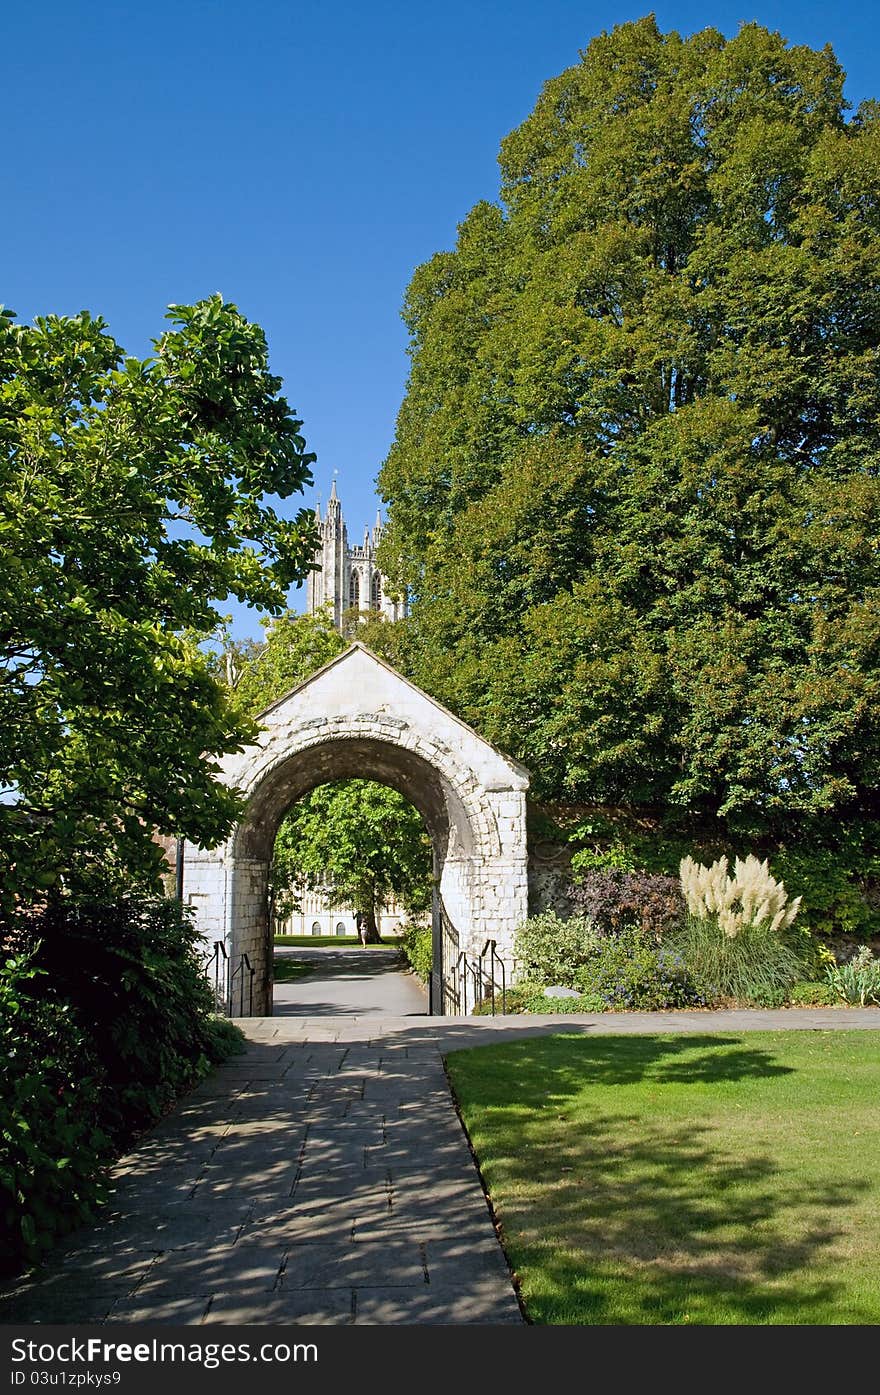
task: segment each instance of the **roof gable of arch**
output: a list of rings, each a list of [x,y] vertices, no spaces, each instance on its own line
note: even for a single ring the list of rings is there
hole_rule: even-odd
[[[358,641],[258,715],[263,729],[257,745],[264,757],[275,747],[281,755],[295,730],[301,735],[313,726],[316,734],[325,726],[334,737],[343,737],[347,731],[359,736],[372,727],[381,739],[406,745],[415,736],[423,752],[426,744],[451,757],[458,768],[467,768],[482,788],[525,791],[529,782],[528,772],[517,761],[501,752],[462,721]],[[257,755],[254,747],[224,761],[224,776],[239,785]]]

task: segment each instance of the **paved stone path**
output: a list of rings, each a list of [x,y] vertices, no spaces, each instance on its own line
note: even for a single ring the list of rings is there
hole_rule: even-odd
[[[7,1287],[0,1299],[1,1322],[350,1323],[521,1323],[520,1311],[475,1168],[448,1090],[440,1053],[489,1041],[512,1040],[563,1029],[594,1034],[670,1031],[698,1033],[785,1029],[879,1028],[880,1009],[605,1015],[595,1017],[444,1019],[360,1015],[292,1016],[247,1020],[247,1051],[214,1072],[118,1166],[111,1213],[101,1225],[79,1233],[75,1242],[30,1280]]]
[[[307,978],[287,983],[276,983],[274,990],[274,1017],[305,1014],[311,1017],[348,1014],[386,1016],[424,1015],[427,1008],[426,990],[409,972],[400,972],[401,957],[397,948],[364,948],[321,946],[315,948],[293,947],[276,949],[276,957],[312,966],[312,971]]]

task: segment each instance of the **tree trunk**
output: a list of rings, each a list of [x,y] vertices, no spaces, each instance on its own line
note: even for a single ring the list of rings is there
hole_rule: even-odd
[[[359,935],[363,944],[373,943],[377,944],[382,942],[378,929],[374,904],[370,905],[360,909],[358,915]]]

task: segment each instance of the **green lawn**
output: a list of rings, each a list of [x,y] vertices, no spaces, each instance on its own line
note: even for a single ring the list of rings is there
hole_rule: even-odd
[[[306,936],[278,935],[273,938],[275,946],[318,947],[325,946],[361,946],[358,936]],[[366,948],[384,948],[393,947],[399,944],[397,937],[384,940],[378,945],[367,944]]]
[[[568,1033],[450,1054],[448,1068],[531,1320],[541,1324],[877,1324],[880,1320],[880,1031],[795,1031],[704,1036],[583,1037]]]

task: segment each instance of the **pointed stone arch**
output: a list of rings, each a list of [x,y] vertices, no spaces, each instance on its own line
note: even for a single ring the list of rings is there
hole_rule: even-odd
[[[205,938],[223,940],[233,963],[245,952],[255,969],[254,1014],[271,1013],[271,949],[267,902],[267,874],[277,829],[287,809],[310,790],[332,780],[355,777],[373,779],[397,789],[420,811],[433,842],[436,886],[465,953],[478,954],[488,937],[511,964],[514,929],[527,915],[527,858],[525,806],[528,773],[361,644],[357,642],[261,714],[262,734],[256,743],[221,763],[222,779],[242,791],[247,801],[244,816],[225,845],[210,851],[186,848],[186,893]]]

